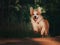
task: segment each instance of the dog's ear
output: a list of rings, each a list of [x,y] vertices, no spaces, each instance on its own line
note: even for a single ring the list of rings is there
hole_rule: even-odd
[[[38,14],[40,15],[42,13],[41,9],[42,11],[41,7],[38,7],[37,10]]]
[[[33,15],[34,10],[33,7],[30,7],[30,15]]]

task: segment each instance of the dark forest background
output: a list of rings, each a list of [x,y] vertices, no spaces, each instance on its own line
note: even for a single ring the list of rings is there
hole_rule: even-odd
[[[30,18],[29,14],[30,16],[29,12],[29,8],[30,6],[34,6],[35,4],[34,0],[0,0],[0,37],[5,37],[3,38],[7,37],[5,38],[14,37],[21,37],[32,36],[33,34],[32,25],[31,27],[30,19],[28,18]],[[50,28],[49,33],[51,36],[60,36],[60,0],[37,0],[36,4],[38,4],[46,9],[46,13],[42,15],[45,17],[46,18],[47,18],[50,24]]]

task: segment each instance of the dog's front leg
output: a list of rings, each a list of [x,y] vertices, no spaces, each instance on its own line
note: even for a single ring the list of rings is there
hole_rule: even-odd
[[[38,32],[37,24],[36,23],[32,23],[33,28],[34,32]]]
[[[41,32],[41,36],[44,37],[45,29],[46,31],[44,23],[42,21],[42,27]]]

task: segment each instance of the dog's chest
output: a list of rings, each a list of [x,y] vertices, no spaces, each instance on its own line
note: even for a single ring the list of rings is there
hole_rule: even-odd
[[[41,27],[42,25],[42,21],[38,22],[39,23],[35,22],[32,18],[31,22],[32,24],[38,27]]]

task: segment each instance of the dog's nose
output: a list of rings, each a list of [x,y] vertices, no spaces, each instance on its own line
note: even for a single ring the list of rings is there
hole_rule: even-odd
[[[34,16],[35,19],[38,17]]]
[[[35,17],[36,19],[36,16]]]

